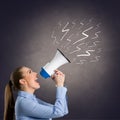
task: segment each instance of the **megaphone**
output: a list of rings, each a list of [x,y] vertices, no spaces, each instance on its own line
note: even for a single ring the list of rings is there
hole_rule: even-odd
[[[54,70],[55,70],[61,66],[67,63],[70,63],[70,61],[58,48],[57,51],[54,57],[51,61],[52,62],[48,62],[45,66],[41,68],[40,74],[43,78],[47,79],[48,78],[53,74],[54,74]]]

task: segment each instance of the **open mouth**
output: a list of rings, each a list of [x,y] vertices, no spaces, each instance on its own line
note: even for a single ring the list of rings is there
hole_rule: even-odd
[[[38,78],[35,80],[37,83],[39,83]]]

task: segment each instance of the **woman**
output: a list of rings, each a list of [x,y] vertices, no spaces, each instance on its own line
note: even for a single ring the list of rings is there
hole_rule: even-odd
[[[56,118],[61,117],[67,114],[68,113],[68,109],[67,105],[66,96],[67,89],[68,88],[64,87],[65,76],[61,71],[55,70],[55,74],[51,77],[55,83],[56,85],[56,100],[54,104],[54,105],[47,103],[41,100],[36,98],[34,94],[35,90],[39,89],[40,87],[40,83],[36,80],[38,79],[38,75],[37,73],[32,71],[30,68],[24,66],[18,68],[12,73],[11,78],[5,89],[5,103],[4,116],[4,120],[13,120],[14,118],[14,108],[15,110],[15,119],[18,120],[51,120],[52,118]],[[14,89],[18,91],[18,95],[15,104],[12,91],[12,87],[13,85]],[[15,108],[14,106],[15,105]]]

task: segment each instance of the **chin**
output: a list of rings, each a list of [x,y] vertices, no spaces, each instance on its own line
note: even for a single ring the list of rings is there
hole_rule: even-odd
[[[40,84],[38,87],[35,88],[38,89],[40,88]]]

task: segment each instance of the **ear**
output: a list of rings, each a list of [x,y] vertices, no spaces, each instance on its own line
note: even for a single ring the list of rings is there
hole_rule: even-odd
[[[21,85],[25,85],[26,83],[25,79],[20,79],[19,82]]]

